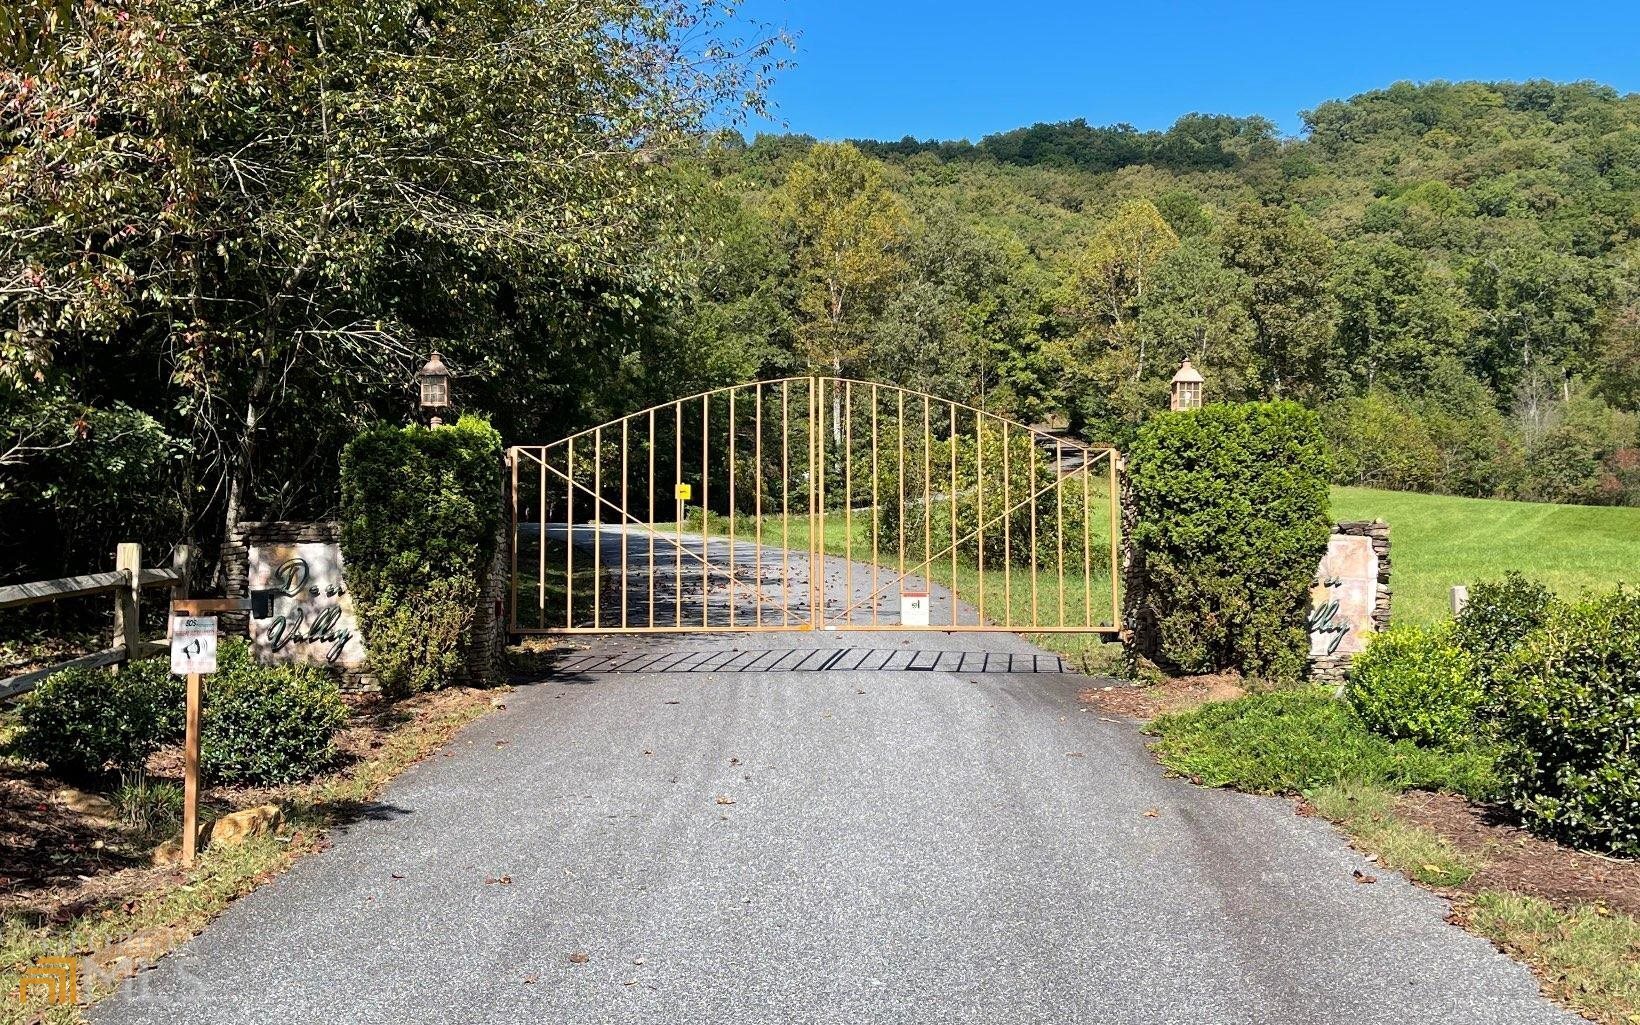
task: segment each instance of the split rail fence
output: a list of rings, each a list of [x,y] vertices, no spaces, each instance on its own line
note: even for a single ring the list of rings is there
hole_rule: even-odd
[[[0,610],[73,598],[113,594],[113,622],[111,647],[6,678],[0,678],[0,700],[27,693],[52,675],[71,669],[110,667],[168,652],[168,641],[141,639],[141,611],[143,591],[156,588],[170,589],[172,598],[188,598],[193,551],[189,545],[178,545],[169,568],[143,568],[141,544],[123,542],[117,546],[114,568],[110,571],[59,579],[0,586]]]

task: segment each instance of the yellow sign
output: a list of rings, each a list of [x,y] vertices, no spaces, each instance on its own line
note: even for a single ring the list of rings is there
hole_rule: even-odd
[[[24,971],[20,979],[17,994],[20,1001],[28,1001],[31,989],[44,989],[47,1003],[55,1005],[77,1003],[79,959],[67,957],[42,957]]]
[[[684,483],[678,483],[675,488],[675,498],[679,501],[687,501],[691,499],[692,495],[692,488],[690,484]]]

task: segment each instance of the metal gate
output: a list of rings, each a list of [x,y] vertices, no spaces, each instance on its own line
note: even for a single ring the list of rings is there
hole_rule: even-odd
[[[1118,633],[1121,627],[1117,567],[1120,525],[1116,450],[1086,446],[957,402],[885,384],[830,377],[794,377],[721,388],[637,412],[546,445],[511,447],[510,629],[518,633],[906,630]]]

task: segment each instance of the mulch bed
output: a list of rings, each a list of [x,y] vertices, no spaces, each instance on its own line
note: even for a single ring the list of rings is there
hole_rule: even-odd
[[[1562,908],[1583,904],[1603,905],[1611,910],[1640,917],[1640,862],[1573,850],[1537,837],[1507,819],[1500,811],[1474,805],[1457,795],[1410,791],[1397,800],[1396,815],[1439,835],[1461,851],[1478,857],[1485,866],[1454,892],[1474,893],[1483,890],[1505,890],[1538,897]]]
[[[1077,695],[1080,701],[1105,713],[1147,722],[1160,715],[1186,710],[1208,702],[1233,700],[1245,694],[1240,676],[1230,673],[1189,677],[1165,678],[1152,683],[1085,688]]]

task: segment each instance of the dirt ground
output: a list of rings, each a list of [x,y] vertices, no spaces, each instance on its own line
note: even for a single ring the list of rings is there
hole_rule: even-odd
[[[1457,795],[1410,791],[1397,800],[1397,816],[1436,833],[1461,851],[1478,857],[1485,865],[1455,892],[1475,893],[1484,890],[1504,890],[1536,896],[1562,908],[1580,904],[1594,905],[1640,917],[1640,861],[1613,858],[1568,848],[1537,837],[1510,821],[1501,810],[1478,806]]]
[[[0,760],[0,914],[19,915],[37,924],[67,921],[91,908],[110,906],[181,875],[181,869],[151,867],[152,849],[168,837],[144,836],[121,821],[78,812],[66,806],[60,794],[70,784],[47,775],[42,766],[23,764],[14,759]],[[440,718],[465,705],[489,702],[491,692],[452,687],[390,704],[373,695],[350,696],[351,718],[338,735],[334,777],[344,776],[370,759],[394,731],[405,726]],[[285,801],[296,793],[299,787],[251,788],[208,787],[201,795],[202,819],[252,805]],[[181,782],[182,752],[178,745],[156,752],[147,765],[150,781]],[[93,787],[81,784],[81,789],[108,794],[120,783],[116,777]]]

